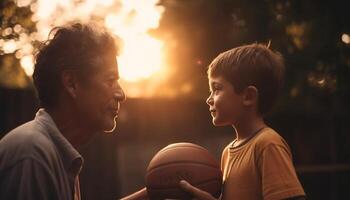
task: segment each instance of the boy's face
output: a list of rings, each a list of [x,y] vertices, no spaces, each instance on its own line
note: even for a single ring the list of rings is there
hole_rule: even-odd
[[[243,96],[235,92],[233,85],[229,82],[222,76],[217,76],[213,77],[209,77],[209,81],[210,95],[206,101],[209,106],[209,109],[212,116],[212,121],[215,126],[233,125],[238,122],[243,110]]]

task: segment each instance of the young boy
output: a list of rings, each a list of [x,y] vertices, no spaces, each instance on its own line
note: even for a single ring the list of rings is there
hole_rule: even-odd
[[[216,126],[232,125],[236,138],[222,151],[221,168],[223,172],[223,188],[221,199],[225,200],[286,199],[305,199],[305,194],[296,174],[292,161],[292,156],[287,143],[276,131],[266,125],[264,121],[264,115],[268,112],[282,87],[284,70],[283,58],[280,54],[272,51],[266,46],[259,44],[252,44],[235,48],[225,52],[216,57],[209,66],[208,72],[210,91],[210,95],[207,100],[213,123]],[[196,198],[208,200],[214,199],[211,195],[192,186],[185,181],[181,181],[180,186],[185,190],[193,194]]]

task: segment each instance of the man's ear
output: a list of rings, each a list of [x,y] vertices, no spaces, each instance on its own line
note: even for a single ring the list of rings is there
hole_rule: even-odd
[[[256,87],[254,86],[248,86],[248,87],[244,89],[243,104],[243,105],[248,106],[256,105],[258,100],[258,91]]]
[[[72,98],[76,98],[77,94],[77,80],[78,82],[76,75],[73,71],[69,70],[64,70],[62,73],[61,77],[63,86],[64,88]]]

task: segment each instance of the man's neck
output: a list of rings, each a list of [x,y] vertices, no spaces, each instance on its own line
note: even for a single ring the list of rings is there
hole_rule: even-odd
[[[83,125],[85,124],[79,120],[79,118],[74,111],[74,109],[66,108],[68,107],[63,108],[59,106],[56,107],[51,109],[46,109],[46,110],[50,115],[58,128],[64,137],[76,148],[80,147],[79,146],[87,141],[90,134],[91,130],[89,131],[87,127]]]

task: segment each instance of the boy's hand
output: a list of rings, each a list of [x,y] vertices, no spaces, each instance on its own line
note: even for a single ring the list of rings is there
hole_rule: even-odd
[[[197,188],[197,187],[192,186],[191,184],[184,180],[181,180],[179,184],[182,189],[187,192],[191,193],[196,199],[203,200],[216,200],[212,195],[207,192]]]

